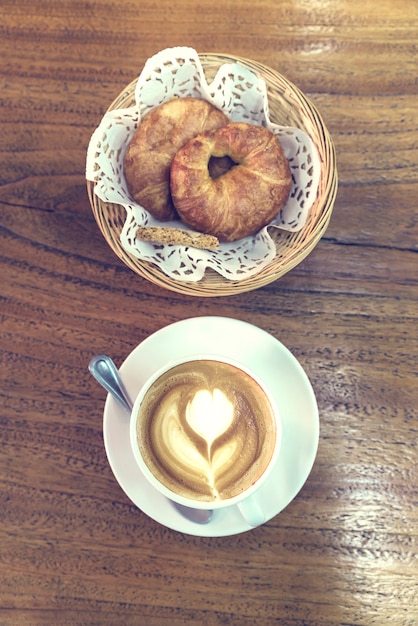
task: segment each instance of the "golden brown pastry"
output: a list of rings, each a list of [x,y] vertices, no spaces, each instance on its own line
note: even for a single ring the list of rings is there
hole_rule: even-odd
[[[174,204],[183,222],[195,230],[213,235],[221,241],[234,241],[255,233],[268,224],[277,214],[288,198],[291,186],[291,176],[289,164],[277,137],[267,129],[260,126],[240,122],[229,124],[217,130],[203,133],[192,139],[176,153],[171,166],[171,192]],[[227,156],[236,164],[228,171],[215,179],[210,176],[208,165],[211,158]]]
[[[129,191],[134,200],[144,207],[158,220],[166,221],[176,217],[176,212],[171,199],[169,180],[171,162],[177,150],[193,137],[202,132],[219,128],[229,122],[226,115],[208,102],[197,98],[187,97],[172,99],[149,111],[141,121],[133,136],[124,159],[124,172]]]
[[[170,179],[173,202],[182,221],[195,230],[216,236],[219,240],[231,242],[256,233],[273,219],[287,200],[291,186],[291,176],[289,164],[278,140],[274,134],[265,128],[245,123],[231,123],[217,130],[203,133],[192,139],[177,152],[172,162]],[[225,173],[215,178],[211,177],[208,166],[211,157],[223,157],[227,156],[236,164]]]

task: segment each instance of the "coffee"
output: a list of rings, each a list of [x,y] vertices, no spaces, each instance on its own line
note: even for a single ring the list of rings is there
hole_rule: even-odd
[[[139,408],[136,427],[138,445],[144,462],[155,477],[172,492],[195,501],[208,502],[228,499],[238,495],[249,488],[263,473],[267,467],[274,451],[276,439],[276,422],[274,412],[268,397],[256,380],[244,371],[228,363],[207,359],[190,361],[175,366],[164,373],[153,383],[146,393]]]

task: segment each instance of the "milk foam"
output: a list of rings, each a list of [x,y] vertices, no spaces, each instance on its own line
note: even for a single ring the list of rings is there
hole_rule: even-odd
[[[202,360],[177,366],[160,378],[147,395],[140,410],[141,417],[138,421],[138,443],[146,463],[159,480],[173,491],[194,499],[208,501],[229,498],[251,485],[265,469],[271,457],[275,440],[275,419],[269,402],[263,391],[253,379],[239,369],[221,362]]]
[[[221,390],[215,388],[212,392],[207,389],[199,389],[186,407],[186,419],[191,428],[207,442],[209,452],[212,442],[216,439],[229,428],[234,418],[234,408],[232,404]]]

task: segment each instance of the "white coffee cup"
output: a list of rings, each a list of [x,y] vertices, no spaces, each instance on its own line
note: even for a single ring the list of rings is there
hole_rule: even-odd
[[[180,505],[201,510],[218,510],[236,505],[249,525],[255,527],[266,521],[266,514],[261,505],[258,492],[274,467],[280,450],[282,435],[281,421],[275,401],[263,381],[244,365],[219,355],[191,355],[168,363],[157,371],[144,383],[135,400],[130,421],[130,437],[133,454],[140,469],[151,485],[167,498]],[[211,389],[203,388],[203,381],[211,380]],[[218,488],[218,483],[226,485],[223,493]],[[228,475],[233,475],[235,479],[228,482]],[[216,470],[223,467],[217,479]],[[201,488],[211,492],[202,495]],[[199,475],[205,476],[201,486]],[[241,464],[244,472],[240,476]]]

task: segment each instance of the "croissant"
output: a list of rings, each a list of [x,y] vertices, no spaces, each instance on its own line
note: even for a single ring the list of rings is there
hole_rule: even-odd
[[[256,233],[276,216],[288,198],[292,182],[290,168],[279,141],[273,133],[264,127],[241,122],[229,124],[218,129],[202,133],[188,141],[174,156],[171,167],[170,180],[172,198],[176,209],[182,221],[195,230],[215,236],[221,241],[231,242]],[[225,157],[232,159],[233,165],[228,171],[215,178],[211,176],[208,166],[211,159]]]
[[[157,220],[165,221],[178,217],[170,195],[170,166],[175,153],[191,138],[202,132],[219,128],[230,121],[226,115],[208,102],[197,98],[186,97],[172,99],[154,108],[143,117],[130,142],[124,160],[124,173],[129,192],[133,199],[150,212]]]

